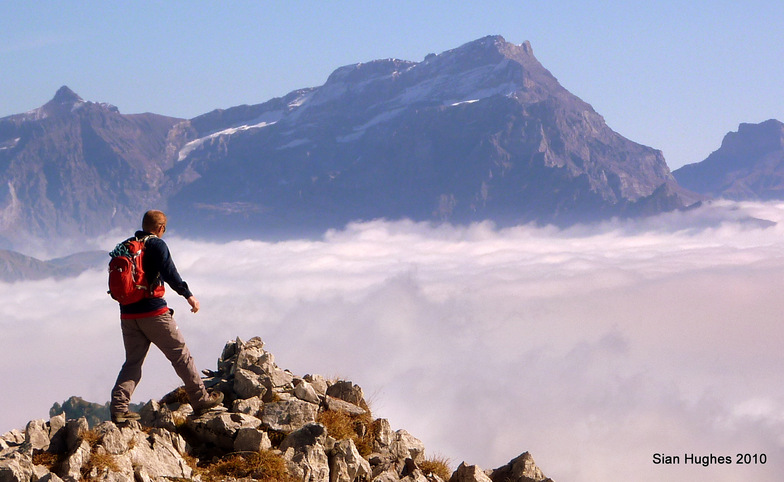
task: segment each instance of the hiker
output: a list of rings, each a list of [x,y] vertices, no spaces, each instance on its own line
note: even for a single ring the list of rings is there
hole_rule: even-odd
[[[186,343],[173,318],[174,311],[168,307],[164,297],[164,281],[178,294],[185,297],[193,313],[199,312],[199,303],[180,276],[172,260],[167,245],[161,238],[166,230],[167,219],[163,211],[151,210],[143,215],[142,230],[135,233],[135,239],[143,242],[144,246],[141,262],[148,287],[140,301],[120,305],[121,325],[126,358],[112,391],[110,408],[112,419],[115,423],[122,423],[140,418],[137,413],[129,411],[129,403],[132,395],[141,378],[143,364],[151,343],[155,344],[172,364],[175,371],[181,379],[195,414],[200,414],[221,404],[224,396],[220,391],[208,393],[202,381]],[[122,249],[122,242],[111,255],[117,255],[116,251]]]

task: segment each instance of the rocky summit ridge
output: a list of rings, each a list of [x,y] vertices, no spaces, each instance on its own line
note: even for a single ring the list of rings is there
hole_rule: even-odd
[[[171,392],[158,401],[149,401],[140,409],[141,421],[118,425],[98,418],[91,424],[85,416],[69,419],[58,403],[50,419],[31,420],[24,430],[14,430],[0,436],[0,482],[93,480],[100,481],[185,481],[245,480],[328,482],[428,482],[530,482],[549,481],[526,451],[504,466],[486,471],[463,462],[453,472],[442,458],[426,456],[424,444],[405,430],[394,430],[386,419],[373,418],[360,386],[345,380],[328,380],[318,375],[297,376],[277,366],[271,353],[265,351],[260,337],[243,342],[239,338],[226,344],[214,371],[205,371],[205,385],[224,394],[224,405],[201,415],[195,415],[181,389]]]

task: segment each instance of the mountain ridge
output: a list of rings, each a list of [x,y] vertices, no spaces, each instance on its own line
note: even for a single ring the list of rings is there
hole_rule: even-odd
[[[86,251],[63,257],[46,260],[42,260],[12,251],[0,249],[0,281],[11,283],[21,281],[29,281],[50,278],[59,279],[73,277],[89,269],[104,269],[108,261],[108,253],[103,251]]]
[[[193,209],[212,219],[217,211],[257,221],[272,229],[282,228],[285,221],[305,225],[322,220],[316,231],[358,219],[411,217],[417,220],[433,220],[465,223],[489,218],[504,224],[527,222],[566,223],[645,211],[634,202],[667,192],[671,202],[658,201],[660,206],[679,207],[696,201],[676,185],[660,152],[627,141],[605,126],[603,119],[586,103],[566,91],[534,57],[529,42],[516,47],[499,36],[489,36],[417,62],[386,59],[336,68],[322,87],[292,92],[284,101],[266,110],[270,118],[263,123],[238,125],[236,117],[231,125],[213,126],[209,138],[180,158],[196,175],[195,180],[172,198],[172,207],[180,216]],[[241,174],[217,181],[229,195],[215,200],[215,165]],[[528,184],[543,184],[555,191],[567,189],[573,193],[554,200]],[[511,171],[519,177],[492,193],[492,188]],[[609,160],[608,152],[625,150],[630,161]],[[482,132],[464,132],[481,117],[486,121]],[[462,185],[436,185],[456,175]],[[251,186],[244,180],[269,179],[271,183]],[[497,197],[499,206],[485,209],[487,201]],[[522,125],[508,126],[508,117],[518,118]],[[479,148],[484,150],[467,159],[465,153]],[[233,150],[231,155],[216,154],[216,150]],[[438,159],[454,160],[446,167]],[[405,184],[417,184],[414,193]],[[595,146],[581,143],[584,136]]]
[[[124,227],[137,219],[139,212],[161,202],[164,173],[175,161],[167,148],[172,141],[173,126],[181,120],[153,114],[122,115],[113,105],[87,102],[64,85],[51,101],[32,111],[0,119],[0,238],[6,247],[26,245],[31,238],[58,239],[74,238],[102,234],[116,227]]]
[[[188,120],[152,114],[123,114],[112,104],[88,102],[64,85],[46,105],[29,112],[0,119],[0,247],[13,248],[35,239],[71,238],[136,227],[140,214],[153,206],[173,213],[184,235],[240,237],[291,237],[317,235],[356,220],[409,218],[415,220],[462,224],[486,220],[507,225],[531,222],[564,225],[622,216],[633,216],[684,207],[699,199],[676,184],[660,151],[627,140],[607,126],[602,117],[587,103],[567,91],[535,57],[530,43],[513,45],[500,36],[487,36],[417,62],[385,58],[336,68],[322,86],[294,90],[284,96],[256,104],[217,109]]]

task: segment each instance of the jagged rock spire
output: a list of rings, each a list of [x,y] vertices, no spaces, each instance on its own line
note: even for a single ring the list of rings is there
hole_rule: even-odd
[[[83,102],[82,98],[68,87],[65,85],[59,88],[51,102],[59,104],[72,104],[78,102]]]

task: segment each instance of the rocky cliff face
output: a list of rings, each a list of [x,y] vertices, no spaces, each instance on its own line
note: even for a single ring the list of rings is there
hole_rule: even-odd
[[[169,394],[159,401],[150,401],[140,410],[141,421],[118,426],[111,422],[98,420],[91,426],[85,417],[67,419],[68,409],[85,408],[85,403],[66,403],[65,411],[57,404],[49,421],[37,420],[29,422],[24,431],[15,430],[0,437],[0,481],[75,480],[131,481],[202,480],[246,480],[328,482],[376,481],[439,482],[527,482],[548,481],[527,451],[498,469],[486,471],[463,462],[452,472],[443,460],[427,456],[422,442],[405,430],[394,430],[386,419],[373,419],[360,387],[348,381],[327,380],[319,375],[297,376],[278,367],[260,339],[254,338],[246,342],[238,339],[227,344],[218,362],[217,371],[209,372],[204,384],[225,394],[224,405],[197,417],[179,390]],[[108,415],[98,406],[88,414],[93,418]]]
[[[759,124],[740,124],[737,132],[730,132],[724,138],[720,148],[703,161],[685,166],[675,171],[674,175],[680,184],[689,189],[712,197],[739,200],[767,200],[784,199],[784,124],[777,120],[772,119]]]

